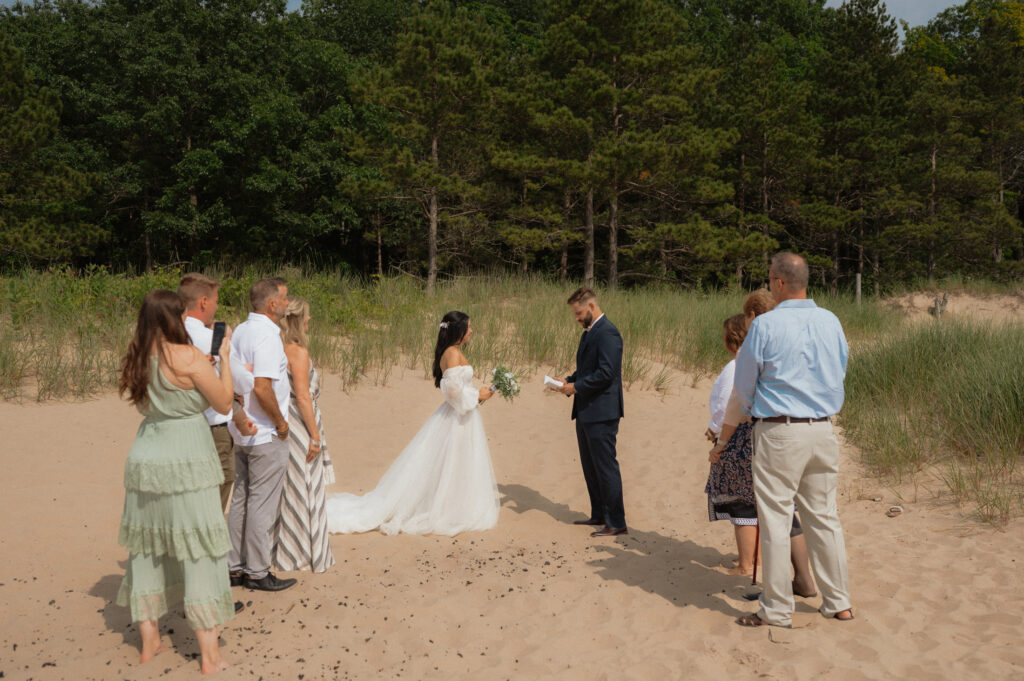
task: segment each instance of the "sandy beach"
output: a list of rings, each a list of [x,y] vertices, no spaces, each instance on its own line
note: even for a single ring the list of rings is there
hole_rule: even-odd
[[[980,524],[953,506],[937,481],[891,489],[863,473],[849,447],[843,451],[840,506],[849,554],[855,622],[839,623],[817,615],[818,598],[799,600],[793,629],[741,629],[732,620],[757,607],[741,597],[753,590],[749,577],[729,576],[722,565],[736,556],[730,525],[706,521],[706,403],[712,382],[676,373],[666,394],[635,388],[627,392],[619,446],[630,535],[592,540],[586,529],[570,525],[588,510],[567,398],[541,391],[542,366],[513,405],[496,398],[482,408],[502,500],[499,524],[493,531],[446,537],[369,534],[331,537],[338,564],[322,576],[298,572],[299,586],[281,593],[234,591],[248,607],[220,633],[225,657],[235,665],[221,679],[780,679],[1023,679],[1024,657],[1020,636],[1024,599],[1024,536],[1018,519],[1002,531]],[[113,604],[128,554],[115,542],[123,500],[122,467],[141,416],[111,392],[89,402],[0,405],[5,434],[0,521],[0,677],[6,679],[198,679],[198,646],[179,610],[160,622],[172,650],[141,667],[138,662],[139,635],[126,610]],[[321,403],[338,481],[331,491],[367,492],[442,399],[421,370],[395,368],[387,386],[360,385],[345,393],[338,376],[326,376]],[[896,502],[906,510],[892,519],[884,512]]]

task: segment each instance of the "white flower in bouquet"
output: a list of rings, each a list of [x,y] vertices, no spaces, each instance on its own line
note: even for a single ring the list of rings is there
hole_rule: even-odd
[[[492,371],[492,383],[491,388],[500,393],[502,397],[509,401],[511,401],[520,394],[521,388],[514,373],[504,366],[499,366]]]

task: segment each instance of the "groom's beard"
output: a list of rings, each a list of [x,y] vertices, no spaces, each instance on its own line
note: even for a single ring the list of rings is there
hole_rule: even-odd
[[[584,319],[583,319],[581,323],[585,330],[590,328],[594,320],[592,312],[588,312]]]

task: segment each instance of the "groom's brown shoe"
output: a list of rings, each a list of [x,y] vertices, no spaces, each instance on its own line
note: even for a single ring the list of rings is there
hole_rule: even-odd
[[[591,537],[617,536],[620,535],[628,534],[628,527],[614,528],[609,526],[605,526],[600,530],[591,533]]]
[[[573,521],[573,525],[580,525],[599,526],[604,524],[603,520],[593,518],[589,518],[585,520],[577,520]]]

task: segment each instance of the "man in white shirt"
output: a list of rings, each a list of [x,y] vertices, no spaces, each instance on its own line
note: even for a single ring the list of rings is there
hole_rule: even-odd
[[[253,388],[242,395],[244,411],[255,426],[255,435],[243,435],[233,423],[228,426],[235,441],[235,482],[228,521],[229,532],[233,547],[228,562],[232,585],[244,585],[251,589],[270,591],[283,590],[295,584],[295,579],[279,579],[270,572],[271,556],[271,528],[276,521],[289,456],[287,419],[290,389],[287,374],[287,361],[278,324],[287,306],[287,285],[281,278],[257,280],[250,290],[250,300],[253,310],[246,321],[238,326],[231,337],[232,349],[241,364],[252,366]]]
[[[178,293],[183,301],[186,311],[185,327],[193,344],[205,354],[210,355],[213,333],[209,327],[213,322],[218,306],[218,296],[219,282],[202,274],[192,273],[184,275],[179,284]],[[227,425],[231,419],[228,414],[221,414],[209,407],[204,414],[210,426],[215,446],[222,465],[224,480],[220,488],[222,507],[226,510],[234,479],[234,455],[232,438]]]

